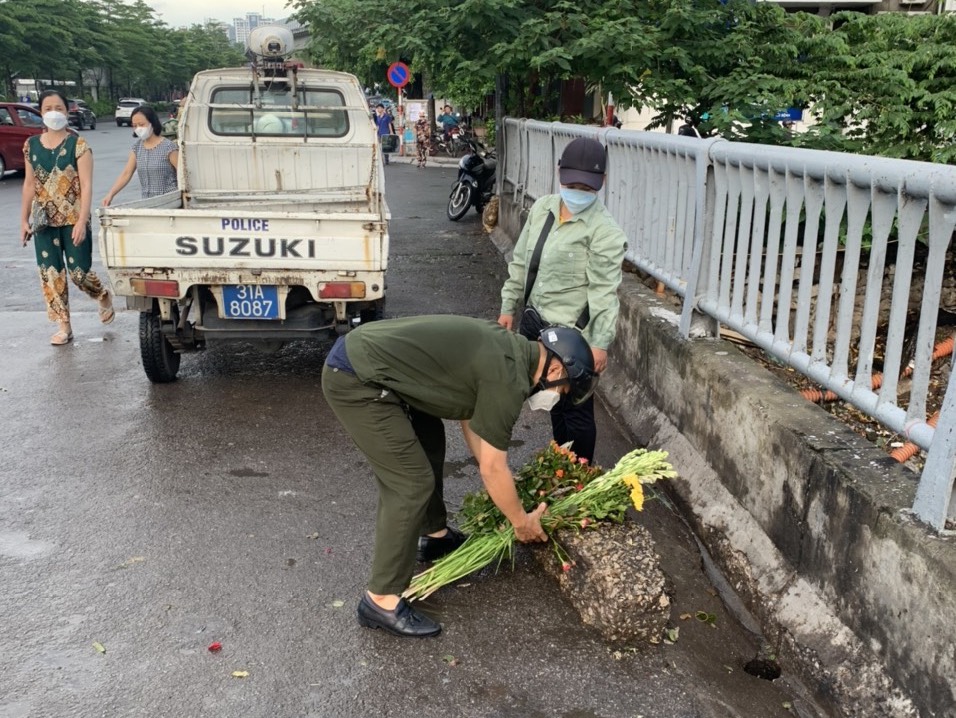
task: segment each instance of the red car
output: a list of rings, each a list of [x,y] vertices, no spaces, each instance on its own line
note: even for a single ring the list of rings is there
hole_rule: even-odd
[[[45,130],[40,112],[35,108],[27,104],[17,103],[0,102],[0,180],[7,171],[24,171],[23,146],[27,138],[33,135],[40,134]]]

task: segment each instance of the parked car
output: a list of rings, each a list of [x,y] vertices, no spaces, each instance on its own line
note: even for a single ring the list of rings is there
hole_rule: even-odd
[[[115,120],[118,127],[124,125],[131,126],[131,117],[133,110],[142,105],[148,104],[146,100],[142,98],[127,98],[120,99],[115,110]]]
[[[82,131],[87,126],[91,129],[95,129],[96,125],[96,116],[88,105],[82,99],[70,99],[68,108],[69,124]]]
[[[29,136],[40,134],[45,130],[40,112],[32,107],[22,103],[10,103],[0,102],[0,180],[7,171],[24,171],[23,145]]]

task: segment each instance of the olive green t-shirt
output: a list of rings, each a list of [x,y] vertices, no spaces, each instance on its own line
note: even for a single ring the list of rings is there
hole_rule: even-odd
[[[386,320],[363,325],[346,335],[345,350],[359,380],[391,390],[413,408],[439,418],[455,420],[469,419],[472,431],[496,448],[506,451],[523,403],[531,392],[531,382],[539,361],[539,344],[505,329],[492,321],[451,315],[439,315]]]

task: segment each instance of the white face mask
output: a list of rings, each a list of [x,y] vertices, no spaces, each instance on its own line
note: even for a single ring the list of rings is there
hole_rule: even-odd
[[[58,111],[47,111],[42,117],[44,124],[50,129],[56,131],[64,129],[68,123],[68,118],[66,114]]]
[[[529,409],[533,411],[551,411],[560,399],[560,393],[552,389],[545,389],[537,392],[528,397],[526,403]]]
[[[144,140],[150,137],[153,133],[153,128],[149,125],[141,126],[134,128],[134,133],[139,139]]]

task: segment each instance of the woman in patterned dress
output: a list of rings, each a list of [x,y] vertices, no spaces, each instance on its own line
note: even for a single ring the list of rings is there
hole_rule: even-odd
[[[428,156],[431,150],[431,138],[430,125],[427,118],[423,115],[415,122],[415,127],[418,168],[424,168],[427,162]]]
[[[134,110],[131,116],[131,123],[136,141],[133,146],[126,164],[121,174],[102,202],[102,206],[108,206],[116,195],[125,187],[135,172],[139,176],[143,199],[163,194],[177,189],[178,144],[167,138],[162,136],[162,124],[153,107],[141,106]]]
[[[46,301],[48,317],[58,323],[58,330],[49,340],[55,345],[66,345],[73,339],[70,318],[67,275],[80,290],[99,302],[99,318],[105,325],[113,321],[114,313],[110,294],[91,269],[92,261],[91,197],[93,164],[92,153],[85,140],[67,131],[67,100],[59,91],[49,90],[40,94],[39,103],[46,132],[31,137],[24,143],[25,177],[23,185],[21,215],[21,239],[23,246],[33,237],[43,294]],[[47,226],[34,229],[30,222],[34,201],[46,216]]]

